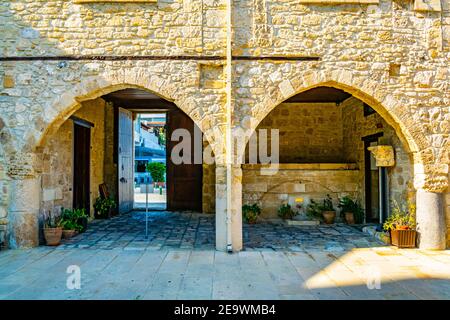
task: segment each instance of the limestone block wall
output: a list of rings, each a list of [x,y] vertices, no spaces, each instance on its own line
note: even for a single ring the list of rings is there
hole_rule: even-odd
[[[450,189],[448,189],[445,195],[444,200],[444,207],[446,219],[447,231],[447,247],[450,248]]]
[[[216,166],[214,165],[203,164],[203,180],[202,197],[202,201],[203,213],[210,213],[215,214],[215,197],[216,175]]]
[[[4,161],[3,161],[1,156],[2,152],[0,145],[0,243],[4,243],[6,246],[6,236],[8,220],[8,213],[7,209],[8,205],[8,191],[9,179],[6,173]],[[1,133],[1,127],[0,130]]]
[[[402,143],[393,128],[387,124],[385,120],[377,113],[372,114],[365,117],[363,110],[363,103],[352,96],[341,104],[343,117],[343,131],[344,143],[343,147],[345,160],[349,162],[356,162],[360,173],[359,179],[360,189],[364,191],[364,144],[360,138],[377,133],[383,132],[383,136],[379,141],[394,146],[396,165],[388,168],[389,192],[390,199],[396,200],[399,203],[405,203],[406,200],[414,202],[413,169],[411,156],[406,152]],[[360,200],[364,202],[364,193],[360,193]]]
[[[304,214],[304,208],[309,204],[311,199],[321,201],[329,194],[333,199],[335,207],[338,202],[338,198],[347,195],[355,197],[361,192],[358,181],[359,173],[355,165],[349,164],[280,164],[278,170],[271,175],[261,174],[261,165],[254,165],[248,164],[243,166],[243,203],[253,204],[258,203],[262,210],[261,218],[276,218],[278,209],[283,203],[288,203],[297,211],[295,199],[299,198],[303,198],[303,206],[302,211]]]
[[[113,106],[110,102],[105,104],[104,131],[104,160],[103,167],[104,177],[104,181],[107,185],[110,193],[114,199],[117,194],[117,183],[118,179],[117,174],[117,164],[114,160],[114,149],[115,145],[114,140],[114,111]]]
[[[61,207],[71,208],[73,199],[72,195],[73,179],[73,124],[72,120],[67,120],[51,138],[47,141],[42,153],[42,165],[41,186],[42,190],[41,207],[41,215],[50,211],[58,215]],[[98,185],[103,183],[104,167],[104,161],[105,131],[104,127],[105,109],[105,102],[102,98],[82,103],[82,107],[73,115],[90,122],[95,125],[91,130],[91,167],[90,180],[91,196],[90,194],[91,206],[90,211],[93,215],[93,204],[98,194]]]
[[[211,55],[224,54],[224,49],[221,45],[225,37],[225,14],[224,1],[206,1],[160,0],[153,3],[88,3],[78,4],[71,0],[36,0],[32,1],[16,0],[0,2],[0,16],[9,28],[3,35],[5,55],[40,55],[43,51],[48,55],[60,55],[64,54],[79,55],[131,55],[135,54],[146,55],[191,55],[201,53]]]
[[[69,119],[60,127],[56,134],[49,139],[43,149],[42,158],[41,192],[42,192],[41,205],[41,217],[48,213],[59,214],[61,207],[72,208],[73,158],[73,122]]]
[[[343,158],[342,154],[343,150],[342,112],[340,107],[333,103],[283,103],[269,113],[269,115],[262,120],[257,129],[266,129],[268,138],[268,150],[270,155],[271,136],[270,129],[279,129],[279,149],[280,163],[297,163],[342,162]]]

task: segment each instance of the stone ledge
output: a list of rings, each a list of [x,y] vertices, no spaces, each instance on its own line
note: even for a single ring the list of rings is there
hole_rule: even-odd
[[[158,1],[156,0],[73,0],[73,2],[77,4],[80,3],[155,3]]]
[[[296,163],[281,163],[283,164],[278,164],[278,168],[273,168],[273,170],[322,170],[358,170],[356,163]],[[241,169],[248,170],[260,170],[262,167],[266,170],[270,170],[270,165],[262,164],[243,164]]]
[[[300,5],[301,4],[369,4],[367,5],[379,4],[379,0],[299,0]]]

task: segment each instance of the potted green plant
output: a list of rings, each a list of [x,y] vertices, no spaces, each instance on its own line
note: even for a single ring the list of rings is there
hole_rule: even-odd
[[[250,224],[255,224],[257,220],[259,215],[260,215],[261,211],[260,207],[255,203],[256,204],[248,205],[243,205],[242,210],[243,217],[246,222]]]
[[[164,186],[165,178],[166,167],[164,164],[157,162],[149,162],[151,163],[147,163],[146,170],[146,171],[150,173],[153,182],[155,186],[160,188],[160,193],[162,193],[162,187]]]
[[[116,207],[116,204],[113,198],[109,197],[106,198],[98,197],[95,202],[93,206],[94,208],[94,217],[97,219],[103,219],[110,218],[112,215],[112,209]]]
[[[61,240],[62,234],[61,220],[60,216],[55,216],[50,213],[49,214],[45,221],[44,228],[44,237],[48,246],[55,246],[59,245]]]
[[[82,218],[87,218],[84,207],[83,209],[62,209],[61,218],[61,225],[63,229],[62,233],[64,238],[68,239],[72,237],[78,233],[83,231]]]
[[[339,199],[339,203],[338,206],[341,210],[341,217],[344,218],[348,225],[349,224],[361,223],[363,222],[364,214],[364,210],[361,205],[357,200],[353,200],[348,196],[343,196],[345,197]]]
[[[278,212],[278,216],[283,219],[292,219],[296,214],[297,216],[297,212],[294,211],[289,204],[283,204],[279,207]]]
[[[327,196],[323,201],[322,203],[319,203],[311,199],[310,204],[306,207],[306,212],[308,216],[318,218],[322,220],[323,219],[326,224],[333,224],[336,216],[336,212],[333,206],[332,199],[328,193]]]
[[[74,209],[73,215],[74,213],[74,218],[77,223],[81,227],[79,231],[81,233],[86,231],[88,224],[88,216],[85,209],[83,208],[81,209]]]
[[[416,228],[415,213],[415,204],[409,204],[408,208],[402,207],[395,201],[394,201],[391,215],[388,217],[383,225],[384,230],[390,232],[391,244],[396,246],[400,248],[411,248],[416,247],[416,243],[417,233],[415,229]]]
[[[306,210],[306,215],[311,218],[314,218],[319,220],[323,220],[321,205],[321,204],[317,202],[313,199],[311,199],[309,204],[307,206],[305,212]]]

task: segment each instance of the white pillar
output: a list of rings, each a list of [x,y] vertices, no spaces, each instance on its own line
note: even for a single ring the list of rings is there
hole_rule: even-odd
[[[227,193],[226,176],[227,170],[225,166],[216,166],[216,250],[225,251],[230,243],[233,251],[236,252],[242,250],[243,243],[242,236],[242,169],[238,166],[232,166],[232,173],[231,204],[231,221],[227,221]],[[228,228],[230,228],[230,233],[228,232]]]
[[[39,179],[35,177],[28,177],[30,178],[16,179],[12,179],[10,182],[10,198],[8,210],[8,216],[9,220],[8,229],[8,244],[10,248],[25,248],[34,247],[39,245],[39,227],[38,218],[39,212],[40,186]]]
[[[445,250],[446,246],[446,227],[443,204],[443,193],[432,192],[421,189],[418,189],[416,195],[416,214],[417,230],[419,237],[419,249]]]

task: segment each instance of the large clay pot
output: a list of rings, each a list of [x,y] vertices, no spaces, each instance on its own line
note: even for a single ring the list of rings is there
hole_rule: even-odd
[[[355,221],[353,212],[345,212],[344,215],[345,215],[345,219],[348,225],[349,224],[355,224]]]
[[[44,228],[44,235],[46,242],[48,246],[56,246],[60,244],[62,233],[62,228],[58,227],[59,228]]]
[[[333,224],[335,220],[336,214],[336,212],[334,211],[323,211],[322,213],[324,220],[325,223],[328,224]]]
[[[64,240],[65,239],[69,239],[76,235],[76,230],[63,230],[62,232]]]

